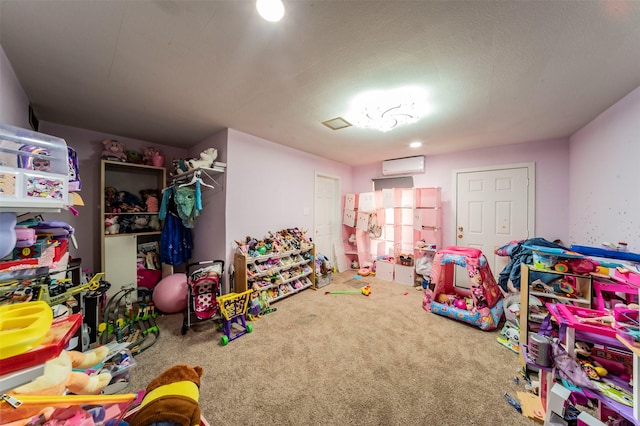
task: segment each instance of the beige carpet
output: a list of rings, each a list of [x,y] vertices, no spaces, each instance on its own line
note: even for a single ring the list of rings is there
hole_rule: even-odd
[[[413,288],[368,277],[354,281],[352,272],[335,275],[332,284],[315,291],[309,289],[273,304],[277,311],[252,322],[254,330],[224,346],[219,345],[221,334],[213,322],[196,322],[185,336],[181,336],[182,314],[158,317],[161,333],[158,343],[136,357],[138,364],[132,374],[132,390],[142,389],[162,370],[174,364],[184,363],[203,366],[205,372],[202,381],[200,402],[203,414],[211,425],[529,425],[536,423],[520,415],[503,397],[505,391],[514,396],[525,388],[522,383],[516,385],[512,379],[519,374],[518,356],[496,342],[499,330],[486,332],[459,322],[426,312],[422,307],[422,292]],[[373,293],[368,297],[357,294],[324,294],[331,290],[350,290],[369,283]]]

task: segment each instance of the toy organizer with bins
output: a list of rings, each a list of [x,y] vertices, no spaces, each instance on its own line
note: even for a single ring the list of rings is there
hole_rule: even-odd
[[[238,247],[234,257],[234,292],[241,293],[250,290],[255,291],[262,305],[260,311],[266,313],[269,303],[277,301],[308,288],[316,289],[315,278],[315,245],[297,228],[288,228],[275,233],[269,233],[269,237],[259,241],[254,238],[248,237],[246,243],[237,243]]]
[[[0,124],[0,212],[22,212],[60,210],[68,205],[68,188],[69,164],[67,147],[64,139],[8,125]]]
[[[257,284],[260,292],[267,292],[269,302],[274,302],[311,287],[315,287],[315,272],[314,268],[315,250],[313,244],[309,248],[278,253],[273,253],[255,257],[249,257],[242,253],[236,253],[234,261],[235,271],[235,291],[239,293],[252,288]]]

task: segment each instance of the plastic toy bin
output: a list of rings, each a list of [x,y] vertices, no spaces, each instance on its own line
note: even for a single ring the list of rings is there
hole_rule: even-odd
[[[8,125],[0,124],[0,202],[3,208],[31,208],[38,207],[61,208],[68,204],[68,183],[69,167],[67,146],[64,139]]]

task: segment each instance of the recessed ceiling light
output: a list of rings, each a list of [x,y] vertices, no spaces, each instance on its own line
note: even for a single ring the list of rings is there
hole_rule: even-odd
[[[411,142],[409,146],[412,148],[417,148],[422,146],[422,143],[417,141],[415,142]]]
[[[348,127],[352,126],[352,124],[345,120],[345,119],[341,117],[337,117],[333,119],[332,119],[322,122],[322,124],[332,129],[333,130],[337,130]]]
[[[256,8],[261,17],[266,20],[270,22],[277,22],[281,20],[285,13],[284,6],[281,0],[256,0]]]

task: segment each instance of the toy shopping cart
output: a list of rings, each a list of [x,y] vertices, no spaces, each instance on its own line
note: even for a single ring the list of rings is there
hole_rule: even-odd
[[[193,315],[200,321],[219,319],[216,315],[219,311],[217,297],[221,295],[222,280],[224,275],[224,260],[208,260],[189,264],[187,267],[187,283],[188,299],[187,308],[181,331],[183,336],[191,326],[191,319]]]
[[[223,322],[222,327],[224,334],[221,338],[221,343],[224,347],[230,341],[252,331],[252,325],[246,323],[246,315],[250,296],[253,290],[248,290],[241,293],[231,293],[220,296],[217,299],[221,314],[223,315]],[[237,325],[236,329],[232,328],[233,324]],[[240,330],[236,330],[239,326]]]

